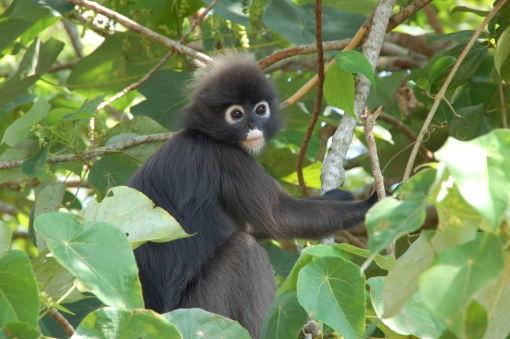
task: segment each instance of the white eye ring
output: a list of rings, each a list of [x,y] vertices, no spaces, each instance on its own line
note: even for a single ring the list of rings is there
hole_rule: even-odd
[[[234,124],[240,121],[245,115],[244,109],[242,106],[238,105],[231,105],[226,111],[225,117],[226,121],[230,124]],[[235,117],[236,113],[240,113],[242,115],[238,117]]]
[[[245,115],[243,106],[237,105],[231,105],[225,112],[225,119],[228,123],[232,125],[238,122],[243,119]],[[238,115],[240,116],[235,116]]]
[[[258,103],[255,106],[254,113],[255,111],[256,116],[266,118],[270,116],[270,109],[268,104],[266,101],[262,101]],[[265,112],[261,114],[257,113],[257,109],[260,107],[264,107],[265,108]]]

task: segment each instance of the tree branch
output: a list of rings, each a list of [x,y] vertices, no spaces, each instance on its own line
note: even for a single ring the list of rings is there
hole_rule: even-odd
[[[297,55],[309,54],[317,52],[317,44],[310,44],[304,45],[296,46],[274,52],[274,53],[262,59],[258,62],[260,68],[264,69],[276,63],[277,62],[291,57]],[[323,51],[337,50],[341,50],[347,46],[352,39],[344,39],[342,40],[338,40],[326,42],[322,42],[322,47]]]
[[[121,24],[125,27],[135,32],[148,37],[149,38],[182,54],[186,55],[203,62],[207,62],[211,60],[210,57],[202,53],[196,51],[186,46],[180,44],[141,25],[118,13],[93,2],[86,0],[65,0],[68,2],[76,5],[81,6],[100,14]]]
[[[438,93],[435,95],[434,102],[418,136],[417,140],[413,148],[404,173],[403,181],[405,182],[409,179],[418,150],[435,113],[440,104],[445,98],[445,93],[450,83],[462,62],[484,28],[492,18],[507,1],[508,0],[501,0],[490,12],[479,27],[477,29],[457,59]]]
[[[107,146],[97,148],[92,151],[88,151],[74,154],[65,154],[57,156],[53,156],[46,159],[46,163],[54,163],[79,160],[84,160],[99,156],[110,154],[134,147],[145,143],[154,142],[161,142],[166,141],[172,137],[175,133],[162,133],[158,134],[146,135],[127,140]],[[0,169],[15,168],[19,168],[25,160],[16,160],[0,162]]]
[[[49,310],[48,315],[52,317],[62,328],[66,333],[67,335],[71,336],[75,334],[75,330],[71,324],[68,321],[55,307],[51,307]]]

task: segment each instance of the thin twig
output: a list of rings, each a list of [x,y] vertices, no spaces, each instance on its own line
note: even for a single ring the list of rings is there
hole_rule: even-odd
[[[339,232],[343,237],[347,239],[349,243],[357,247],[364,249],[368,249],[368,247],[355,236],[345,230],[343,230]]]
[[[432,1],[433,0],[418,0],[403,9],[398,13],[390,17],[390,20],[386,32],[390,31],[406,20],[415,13]],[[295,103],[300,99],[314,87],[318,80],[318,76],[315,75],[293,95],[286,100],[280,105],[280,109],[283,110],[289,107]],[[354,37],[344,49],[345,50],[352,50],[357,47],[364,37],[372,17],[372,15],[370,15]],[[326,71],[335,62],[333,60],[326,65]]]
[[[500,102],[501,109],[502,127],[504,128],[508,128],[507,124],[506,113],[506,108],[505,99],[503,91],[503,85],[502,81],[500,81],[498,86],[499,90]]]
[[[125,141],[102,147],[97,148],[92,151],[89,151],[72,154],[65,154],[57,156],[53,156],[46,159],[46,163],[54,163],[88,159],[117,152],[147,143],[154,142],[161,142],[166,141],[172,137],[175,133],[162,133],[160,134],[156,134],[140,136],[132,139],[125,140]],[[11,161],[6,161],[0,162],[0,169],[13,168],[19,168],[25,160],[13,160]]]
[[[296,46],[277,51],[270,55],[262,59],[258,62],[260,68],[264,69],[280,61],[297,55],[301,55],[315,53],[317,52],[317,43],[311,44]],[[322,44],[323,51],[337,50],[341,50],[347,46],[351,39],[350,38],[346,39],[324,42]]]
[[[470,40],[461,53],[452,68],[438,93],[435,95],[434,102],[428,115],[422,127],[421,131],[413,148],[404,173],[403,181],[405,182],[409,179],[417,153],[429,125],[432,120],[439,105],[445,98],[445,93],[450,83],[462,62],[478,37],[487,24],[497,12],[508,0],[501,0],[491,11],[477,29]]]
[[[440,22],[437,17],[437,16],[431,4],[429,4],[423,8],[425,14],[426,14],[428,21],[430,25],[434,30],[436,34],[444,34],[444,31],[442,26]]]
[[[157,33],[141,25],[118,13],[91,1],[83,0],[65,0],[68,2],[76,5],[81,6],[100,14],[121,24],[125,27],[135,32],[143,35],[163,45],[173,49],[180,53],[203,62],[208,62],[212,59],[204,54],[196,51],[175,41]]]
[[[167,61],[174,53],[176,49],[171,49],[155,66],[138,81],[131,84],[115,95],[111,97],[103,102],[96,108],[96,112],[102,109],[124,96],[129,92],[137,88],[146,81],[164,65]],[[179,39],[178,43],[182,44],[194,30],[198,24],[200,24],[209,11],[216,5],[219,0],[213,0],[206,10],[202,12],[196,20],[192,24],[185,34]]]
[[[306,187],[306,184],[304,180],[302,167],[304,158],[309,142],[317,121],[322,103],[324,76],[324,64],[322,38],[322,0],[316,0],[316,43],[318,67],[318,85],[316,95],[315,107],[306,132],[302,142],[296,165],[297,173],[299,184],[305,197],[310,195]]]
[[[417,137],[412,130],[407,127],[403,122],[392,116],[383,112],[381,112],[378,118],[380,120],[390,124],[398,130],[411,141],[414,143],[417,139]],[[433,154],[426,146],[422,144],[419,150],[423,158],[427,161],[435,161]]]
[[[51,307],[48,313],[48,315],[52,317],[62,328],[65,331],[67,335],[71,336],[75,334],[75,330],[71,324],[68,321],[56,308],[52,307]]]
[[[371,113],[366,106],[363,109],[363,110],[359,116],[364,125],[364,132],[367,143],[369,159],[370,158],[372,173],[374,177],[375,183],[375,187],[379,200],[386,198],[386,191],[384,185],[384,181],[380,167],[379,162],[376,145],[375,138],[373,134],[373,128],[376,123],[376,120],[382,110],[381,106],[372,113]],[[391,255],[395,255],[395,243],[393,242],[387,249],[387,254]]]
[[[62,22],[62,23],[71,41],[74,50],[77,57],[80,58],[84,57],[83,48],[83,44],[82,46],[78,32],[78,31],[75,25],[68,20],[64,18],[63,17]]]

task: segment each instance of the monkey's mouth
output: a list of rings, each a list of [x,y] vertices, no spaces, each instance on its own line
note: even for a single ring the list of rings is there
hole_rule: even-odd
[[[258,148],[264,145],[265,139],[263,136],[258,136],[258,137],[246,139],[246,140],[241,141],[243,145],[247,148]]]

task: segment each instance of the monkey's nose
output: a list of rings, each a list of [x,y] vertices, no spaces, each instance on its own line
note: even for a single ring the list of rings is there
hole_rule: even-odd
[[[252,130],[254,129],[254,126],[252,122],[249,122],[248,124],[248,128]]]

